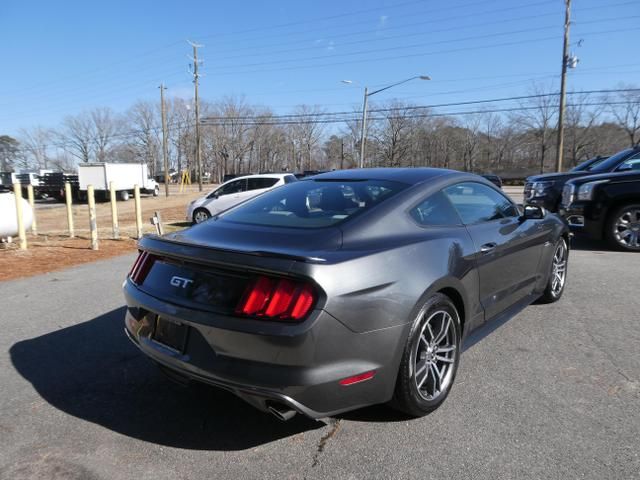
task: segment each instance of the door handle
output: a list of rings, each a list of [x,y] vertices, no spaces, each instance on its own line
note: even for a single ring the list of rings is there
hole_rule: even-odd
[[[488,253],[492,251],[496,248],[497,244],[493,242],[489,243],[488,243],[481,246],[480,251],[483,253]]]

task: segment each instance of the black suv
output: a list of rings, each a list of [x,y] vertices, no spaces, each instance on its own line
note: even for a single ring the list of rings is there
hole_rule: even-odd
[[[567,182],[563,189],[560,212],[567,220],[572,230],[578,234],[583,234],[596,240],[605,239],[614,248],[629,251],[640,251],[640,170],[629,172],[594,175],[573,179]]]
[[[544,174],[528,177],[524,188],[524,203],[542,206],[548,210],[554,212],[558,211],[564,184],[571,179],[589,175],[636,170],[640,170],[640,144],[634,147],[626,149],[602,161],[593,161],[592,165],[585,170],[573,170],[568,172]]]

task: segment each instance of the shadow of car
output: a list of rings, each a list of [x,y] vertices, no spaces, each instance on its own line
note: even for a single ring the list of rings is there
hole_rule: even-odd
[[[158,444],[179,448],[199,450],[243,450],[323,426],[322,422],[315,422],[300,416],[288,422],[281,422],[274,417],[265,415],[225,391],[198,384],[186,388],[168,381],[150,361],[139,355],[136,348],[129,343],[122,331],[121,322],[125,310],[123,306],[86,322],[14,344],[10,350],[11,360],[16,369],[48,403],[66,413],[130,437]]]

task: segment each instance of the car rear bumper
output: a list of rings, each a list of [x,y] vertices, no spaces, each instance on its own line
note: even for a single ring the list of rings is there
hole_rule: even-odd
[[[405,340],[407,325],[364,333],[355,333],[323,310],[315,310],[303,324],[267,328],[275,322],[227,317],[215,318],[215,314],[192,310],[164,302],[141,291],[127,279],[124,290],[128,306],[125,321],[125,332],[141,351],[174,376],[204,382],[230,391],[260,410],[271,412],[273,408],[283,411],[291,410],[315,419],[327,417],[345,411],[390,400],[394,390],[401,349],[395,347]],[[188,326],[184,349],[175,350],[154,339],[155,322],[158,317]],[[376,375],[369,380],[347,386],[340,385],[340,380],[374,370]],[[237,328],[229,328],[230,322],[236,323]]]

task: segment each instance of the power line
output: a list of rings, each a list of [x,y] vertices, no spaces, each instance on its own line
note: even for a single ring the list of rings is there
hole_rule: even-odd
[[[558,96],[559,92],[515,96],[459,102],[455,102],[415,106],[408,106],[402,108],[405,110],[416,110],[434,108],[471,105],[493,103]],[[356,113],[361,115],[362,111],[354,111],[324,112],[315,112],[303,114],[291,114],[273,115],[274,118],[297,118],[318,117],[334,115],[347,115]],[[582,95],[631,92],[640,92],[640,88],[626,88],[622,89],[609,89],[587,90],[567,92],[567,95]],[[253,114],[246,116],[235,116],[231,117],[209,116],[202,119],[203,124],[211,120],[228,119],[236,120],[251,119],[256,117]],[[397,110],[397,108],[377,108],[368,110],[372,113],[387,112]]]
[[[498,43],[476,46],[469,46],[443,50],[416,53],[410,54],[349,60],[345,61],[305,65],[285,66],[269,69],[225,71],[216,71],[216,76],[243,75],[257,73],[277,72],[310,69],[332,66],[360,64],[362,63],[377,62],[420,57],[460,52],[466,52],[478,50],[482,50],[535,43],[554,40],[556,41],[561,37],[557,36],[552,36],[535,38],[524,40]],[[614,34],[623,33],[640,30],[640,27],[632,27],[634,28],[586,32],[580,35],[583,37],[593,35]],[[233,68],[240,68],[243,66],[236,66]]]

